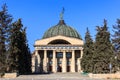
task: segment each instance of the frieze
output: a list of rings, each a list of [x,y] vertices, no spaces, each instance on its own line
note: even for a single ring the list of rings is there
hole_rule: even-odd
[[[47,50],[55,50],[53,49],[63,50],[67,49],[68,50],[74,49],[76,50],[80,50],[84,49],[80,46],[36,46],[36,49],[42,50],[46,49]]]

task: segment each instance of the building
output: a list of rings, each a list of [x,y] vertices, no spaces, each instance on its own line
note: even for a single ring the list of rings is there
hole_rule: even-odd
[[[66,24],[63,19],[63,14],[61,14],[61,19],[60,19],[58,24],[48,29],[45,33],[42,39],[38,40],[36,40],[34,45],[35,49],[34,55],[33,53],[32,56],[32,71],[37,73],[46,72],[80,72],[81,70],[81,66],[80,64],[83,53],[83,41],[81,37],[77,31],[71,27],[66,25]]]

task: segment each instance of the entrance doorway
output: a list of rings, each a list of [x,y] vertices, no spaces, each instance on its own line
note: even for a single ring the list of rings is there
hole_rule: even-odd
[[[67,66],[67,72],[70,72],[70,66]]]
[[[52,66],[49,66],[49,72],[52,72]]]
[[[57,71],[58,72],[62,72],[62,67],[59,65],[58,64]]]
[[[57,55],[57,72],[62,72],[62,59],[63,53],[62,52],[58,52]]]

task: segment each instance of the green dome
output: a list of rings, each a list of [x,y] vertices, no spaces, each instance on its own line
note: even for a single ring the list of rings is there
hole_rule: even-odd
[[[50,28],[44,33],[43,39],[46,38],[47,38],[59,35],[70,37],[81,39],[83,39],[81,37],[76,30],[71,27],[66,25],[64,22],[64,20],[60,20],[58,24],[57,25]]]

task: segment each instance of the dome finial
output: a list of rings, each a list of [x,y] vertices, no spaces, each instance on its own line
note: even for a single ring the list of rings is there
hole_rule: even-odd
[[[64,6],[60,14],[60,19],[63,20],[64,8]]]

